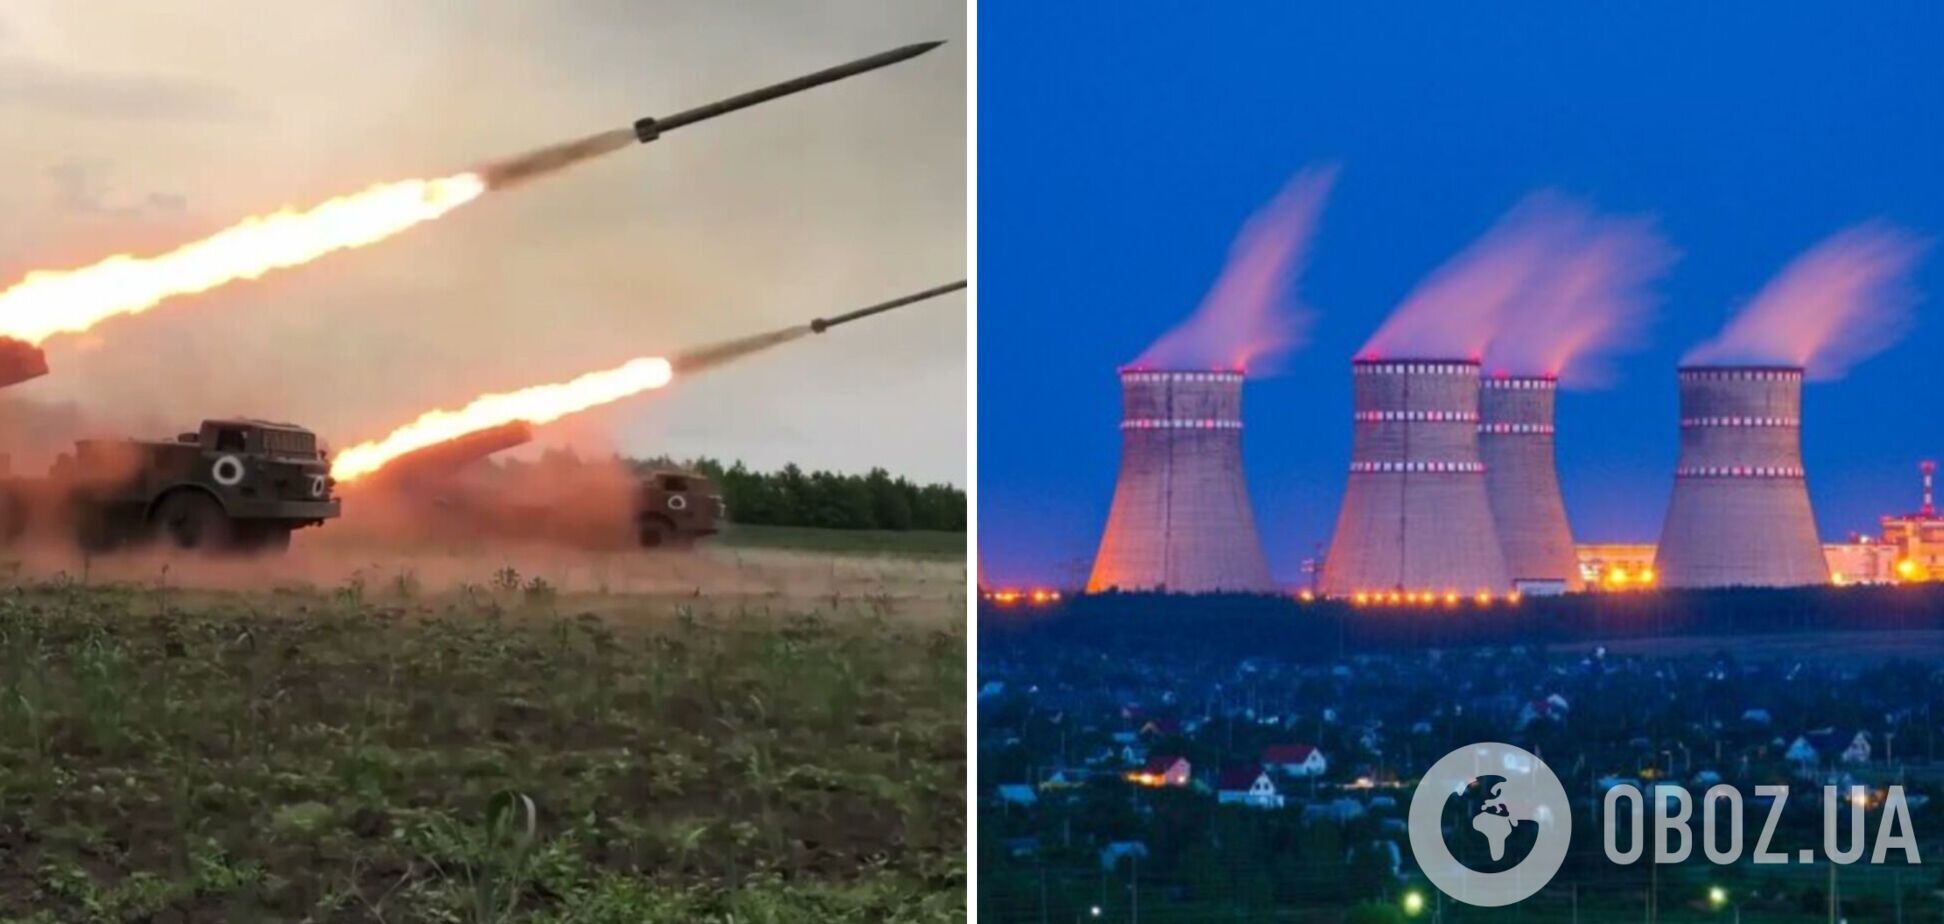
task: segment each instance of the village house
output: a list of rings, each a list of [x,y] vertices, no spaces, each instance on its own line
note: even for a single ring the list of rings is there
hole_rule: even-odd
[[[1278,791],[1272,776],[1261,767],[1245,767],[1226,770],[1220,774],[1216,791],[1218,804],[1238,804],[1253,808],[1270,809],[1283,808],[1285,797]]]
[[[1129,782],[1139,785],[1153,787],[1186,787],[1191,780],[1191,767],[1186,758],[1177,756],[1153,756],[1139,769],[1128,774],[1126,778]]]
[[[1867,731],[1858,731],[1848,734],[1839,733],[1830,728],[1797,736],[1784,753],[1785,760],[1803,767],[1816,767],[1826,760],[1847,764],[1860,764],[1870,762],[1872,751],[1870,735]]]
[[[1563,721],[1570,710],[1568,700],[1556,693],[1541,699],[1530,700],[1520,710],[1517,721],[1517,728],[1523,730],[1536,721]]]
[[[1319,777],[1327,771],[1327,760],[1319,748],[1308,744],[1271,745],[1263,750],[1260,760],[1266,767],[1292,777]]]
[[[1145,844],[1139,841],[1116,841],[1108,844],[1100,850],[1100,861],[1102,870],[1108,872],[1116,870],[1123,861],[1135,861],[1146,859],[1149,854]]]
[[[1001,804],[1020,807],[1032,807],[1038,802],[1038,795],[1034,787],[1026,784],[1002,784],[997,787],[996,796]]]

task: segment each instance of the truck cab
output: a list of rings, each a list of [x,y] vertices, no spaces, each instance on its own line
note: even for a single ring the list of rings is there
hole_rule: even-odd
[[[313,432],[293,424],[239,418],[205,420],[197,431],[179,434],[174,441],[86,440],[78,442],[73,457],[57,463],[52,479],[66,484],[84,546],[114,545],[132,538],[153,537],[182,549],[276,550],[285,547],[293,530],[323,523],[341,513],[326,459]]]
[[[685,546],[719,531],[721,522],[727,517],[726,505],[720,492],[707,477],[693,472],[668,469],[654,469],[643,473],[639,483],[636,507],[636,529],[638,542],[642,547],[653,548],[668,545]]]

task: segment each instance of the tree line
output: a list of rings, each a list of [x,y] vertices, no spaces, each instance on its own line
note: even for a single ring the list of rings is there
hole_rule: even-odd
[[[793,463],[775,471],[754,471],[739,461],[727,466],[714,459],[702,458],[673,467],[665,460],[634,460],[637,470],[662,466],[683,468],[706,475],[722,493],[731,521],[740,524],[845,529],[965,531],[967,523],[967,500],[965,491],[947,483],[919,484],[901,476],[895,478],[879,467],[863,475],[803,470]]]
[[[1501,600],[1488,605],[1359,607],[1342,600],[1300,601],[1290,595],[1122,593],[1071,596],[1057,604],[1035,607],[1035,619],[1021,620],[994,603],[982,606],[979,624],[981,655],[1045,645],[1056,651],[1075,644],[1100,654],[1121,645],[1135,651],[1159,649],[1233,659],[1273,653],[1297,660],[1329,659],[1360,652],[1497,645],[1571,644],[1625,639],[1833,632],[1944,630],[1944,584],[1923,585],[1679,590],[1527,597],[1515,605]]]

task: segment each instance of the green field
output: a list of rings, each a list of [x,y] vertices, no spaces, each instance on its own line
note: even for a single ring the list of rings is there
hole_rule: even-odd
[[[666,597],[573,591],[510,569],[479,568],[476,578],[432,592],[412,570],[355,572],[341,583],[223,591],[183,591],[167,567],[154,579],[90,585],[62,577],[16,585],[0,601],[0,921],[925,921],[964,917],[964,635],[947,600],[921,603],[938,618],[914,616],[879,598],[768,594],[755,598]]]
[[[770,548],[832,553],[908,556],[930,559],[959,559],[965,555],[967,538],[964,532],[813,529],[802,527],[763,526],[730,524],[714,541],[726,548]]]

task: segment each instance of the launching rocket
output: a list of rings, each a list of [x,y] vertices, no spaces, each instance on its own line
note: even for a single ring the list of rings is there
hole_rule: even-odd
[[[929,42],[908,45],[663,117],[647,117],[636,120],[630,128],[611,129],[481,166],[477,172],[489,188],[504,188],[594,158],[617,152],[633,143],[649,143],[669,131],[915,57],[943,43]]]
[[[771,331],[715,343],[685,352],[669,359],[674,371],[683,374],[690,374],[721,365],[813,333],[820,334],[829,328],[965,288],[966,281],[960,280],[828,318],[815,318],[807,324],[797,324]]]
[[[941,45],[943,40],[910,44],[705,105],[693,108],[663,118],[645,117],[634,122],[633,128],[636,139],[642,143],[650,142],[671,130],[896,63],[915,57]]]
[[[823,333],[828,328],[965,288],[968,283],[964,280],[960,280],[895,299],[849,312],[830,318],[818,318],[811,321],[809,327],[813,333]]]

